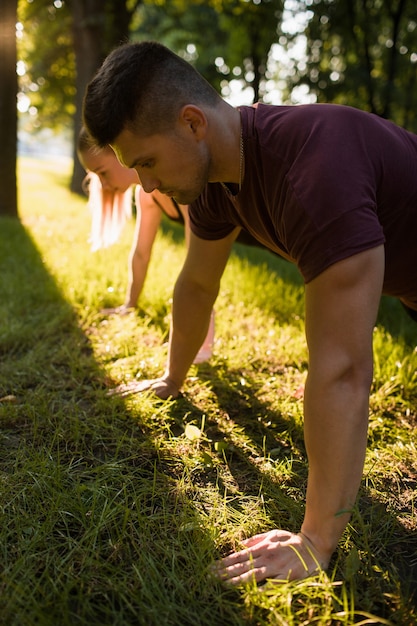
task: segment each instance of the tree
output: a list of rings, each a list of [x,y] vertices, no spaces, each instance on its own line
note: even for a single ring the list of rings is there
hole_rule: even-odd
[[[16,34],[17,12],[17,0],[0,0],[0,147],[0,170],[1,174],[0,195],[0,215],[18,217],[17,194],[16,155],[17,149],[17,110],[16,105],[17,87],[17,78],[16,67],[17,57]]]
[[[394,121],[417,132],[417,6],[414,0],[316,0],[312,2],[298,4],[298,10],[308,11],[310,17],[305,33],[307,40],[307,58],[300,61],[292,82],[305,82],[316,95],[318,100],[350,104]]]

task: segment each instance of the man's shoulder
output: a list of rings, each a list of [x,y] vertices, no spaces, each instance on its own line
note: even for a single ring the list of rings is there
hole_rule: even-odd
[[[291,128],[291,133],[302,131],[313,125],[317,129],[321,126],[327,126],[330,124],[346,124],[346,117],[358,114],[366,115],[365,113],[353,108],[342,105],[327,104],[276,105],[272,104],[256,103],[249,106],[240,107],[242,117],[245,121],[244,125],[248,128],[248,137],[253,133],[259,136],[266,134],[267,136],[274,132],[275,129],[281,132],[286,129]]]
[[[322,118],[326,120],[335,118],[346,119],[346,117],[355,117],[359,119],[370,119],[376,117],[371,113],[348,105],[329,103],[312,103],[292,105],[274,104],[269,104],[258,102],[251,105],[239,107],[240,111],[245,111],[247,115],[252,116],[254,120],[259,121],[265,119],[294,118],[295,119],[318,119]]]

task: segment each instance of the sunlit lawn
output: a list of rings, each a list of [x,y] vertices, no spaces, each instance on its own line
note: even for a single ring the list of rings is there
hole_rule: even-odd
[[[216,307],[216,345],[211,363],[192,368],[180,400],[163,403],[146,394],[123,399],[106,395],[107,389],[130,379],[160,375],[164,366],[172,287],[184,257],[183,233],[166,222],[158,237],[139,312],[126,317],[103,318],[99,309],[123,302],[133,224],[128,224],[120,244],[92,255],[88,246],[89,218],[85,200],[67,192],[69,162],[23,159],[20,164],[20,223],[0,220],[0,396],[1,572],[0,623],[9,626],[215,625],[388,624],[407,626],[417,623],[417,561],[416,484],[417,328],[393,299],[383,299],[375,335],[375,371],[372,391],[368,454],[357,509],[327,572],[303,582],[228,589],[211,577],[209,567],[215,559],[238,546],[241,539],[277,526],[297,531],[302,520],[307,471],[303,441],[302,388],[308,363],[303,330],[303,287],[296,269],[267,252],[237,246],[227,267]]]

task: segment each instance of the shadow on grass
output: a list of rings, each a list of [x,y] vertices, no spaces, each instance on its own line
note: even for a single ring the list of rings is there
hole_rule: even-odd
[[[35,244],[18,220],[2,219],[0,225],[0,400],[0,467],[1,501],[0,611],[2,622],[11,626],[25,624],[49,625],[156,624],[182,625],[245,624],[244,608],[239,605],[237,593],[225,592],[206,574],[213,555],[212,540],[202,529],[198,513],[193,503],[170,477],[149,433],[139,420],[132,419],[121,399],[107,397],[105,375],[96,362],[88,339],[79,326],[75,313],[48,272]]]

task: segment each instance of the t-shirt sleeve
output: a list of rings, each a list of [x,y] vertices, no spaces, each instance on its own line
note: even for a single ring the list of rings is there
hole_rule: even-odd
[[[297,260],[297,264],[306,284],[312,280],[322,272],[333,264],[354,255],[384,243],[385,239],[382,227],[373,208],[368,206],[362,206],[343,213],[320,229],[310,220],[308,215],[303,214],[303,218],[286,223],[288,228],[296,230],[297,236],[292,236],[290,232],[288,239],[294,243],[289,250],[290,255]]]
[[[220,185],[212,183],[207,185],[205,190],[198,199],[189,206],[190,229],[198,238],[209,240],[217,240],[227,237],[239,224],[233,223],[228,206],[229,201]],[[219,215],[225,216],[220,220]]]
[[[331,125],[329,120],[328,128],[319,123],[299,150],[297,156],[287,174],[291,200],[283,210],[282,221],[285,226],[285,238],[289,253],[295,260],[306,282],[310,281],[332,264],[385,242],[384,232],[378,216],[375,181],[378,176],[377,165],[368,158],[365,145],[360,136],[360,128],[339,123]]]

